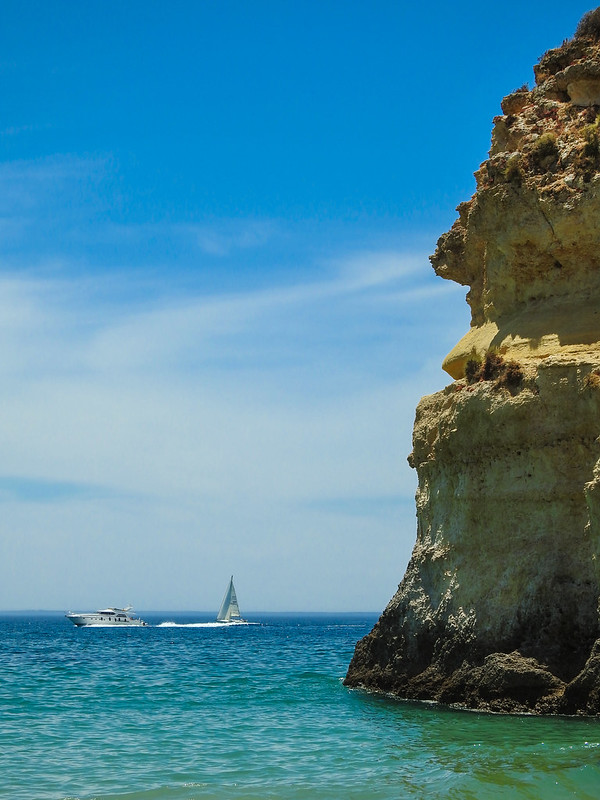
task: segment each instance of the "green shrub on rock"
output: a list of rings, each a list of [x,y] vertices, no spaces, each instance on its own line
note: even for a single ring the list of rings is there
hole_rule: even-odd
[[[591,39],[595,41],[600,41],[600,6],[597,9],[591,10],[583,15],[576,29],[574,37],[576,39]]]

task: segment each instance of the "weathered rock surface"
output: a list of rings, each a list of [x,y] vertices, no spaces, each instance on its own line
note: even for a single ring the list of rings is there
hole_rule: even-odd
[[[463,377],[466,363],[473,351],[481,356],[492,346],[513,359],[537,361],[550,355],[600,353],[600,312],[597,301],[600,285],[600,118],[600,42],[577,38],[556,50],[549,51],[536,67],[536,85],[533,90],[519,89],[501,102],[504,114],[495,118],[490,157],[476,173],[478,191],[471,200],[458,206],[459,217],[451,230],[440,238],[432,263],[437,274],[471,287],[467,298],[472,310],[471,330],[448,355],[443,366],[453,378]]]
[[[503,101],[504,116],[496,119],[489,161],[478,171],[478,192],[459,208],[459,220],[440,240],[432,262],[437,273],[470,286],[471,330],[447,358],[444,366],[456,380],[449,388],[421,400],[417,409],[410,463],[418,472],[416,545],[402,583],[372,632],[357,644],[345,684],[390,692],[405,698],[424,699],[495,711],[600,714],[600,154],[600,43],[580,36],[544,56],[536,68],[537,88],[518,90]]]
[[[372,633],[358,645],[347,678],[348,685],[363,685],[400,695],[494,710],[527,711],[568,710],[562,695],[566,686],[581,673],[600,634],[598,611],[600,556],[600,377],[596,374],[600,361],[580,362],[554,356],[546,360],[514,389],[501,385],[501,379],[472,383],[460,382],[422,400],[417,409],[411,462],[418,472],[417,510],[418,524],[417,541],[403,581]],[[600,679],[600,655],[596,669]]]

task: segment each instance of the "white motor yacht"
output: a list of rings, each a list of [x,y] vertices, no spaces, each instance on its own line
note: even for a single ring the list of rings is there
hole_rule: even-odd
[[[124,608],[116,608],[112,607],[94,612],[87,612],[83,613],[75,612],[68,612],[65,616],[73,622],[77,627],[86,626],[94,626],[98,627],[109,626],[121,627],[126,626],[147,626],[146,622],[142,620],[134,614],[132,605]]]

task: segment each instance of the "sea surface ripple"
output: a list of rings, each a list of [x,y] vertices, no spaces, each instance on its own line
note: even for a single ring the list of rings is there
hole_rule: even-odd
[[[600,721],[593,719],[506,717],[455,711],[431,705],[407,703],[344,688],[341,682],[357,640],[369,631],[377,617],[371,614],[261,615],[251,625],[217,626],[205,615],[143,614],[150,628],[76,628],[60,614],[0,614],[0,797],[15,800],[237,800],[396,800],[425,798],[583,800],[600,798]]]

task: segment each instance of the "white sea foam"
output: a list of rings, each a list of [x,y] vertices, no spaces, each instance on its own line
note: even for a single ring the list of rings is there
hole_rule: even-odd
[[[254,625],[260,623],[238,622],[233,623],[219,622],[209,622],[187,623],[179,623],[168,621],[160,623],[155,627],[166,627],[189,628],[216,628],[237,626],[244,625]]]

